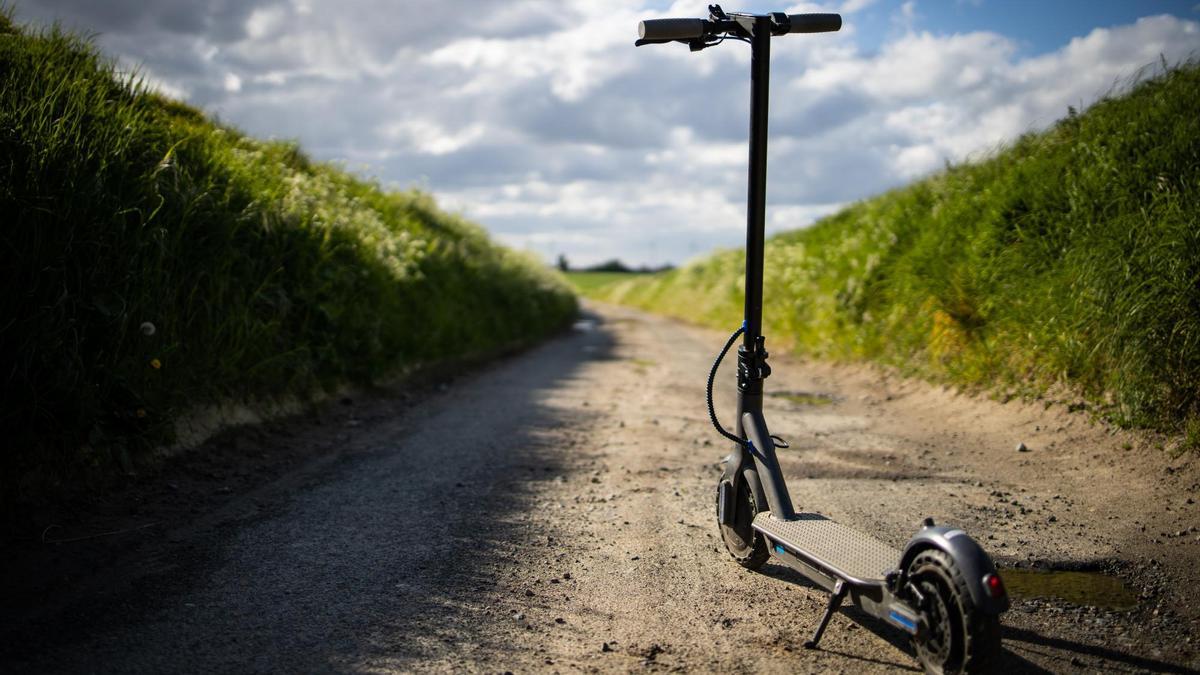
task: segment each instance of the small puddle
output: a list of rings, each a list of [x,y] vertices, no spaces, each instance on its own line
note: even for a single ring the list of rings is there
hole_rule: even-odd
[[[789,391],[784,391],[780,392],[768,392],[768,396],[783,399],[796,405],[813,406],[827,405],[835,402],[835,398],[831,395],[811,392]]]
[[[645,374],[648,368],[657,364],[655,361],[649,359],[639,358],[632,358],[628,361],[633,365],[635,370],[640,374]]]
[[[572,326],[573,330],[584,332],[589,332],[594,331],[597,327],[597,321],[592,319],[582,319],[574,322]]]
[[[1134,610],[1137,604],[1137,595],[1115,577],[1098,572],[1056,570],[1050,571],[1023,569],[1001,569],[999,573],[1010,595],[1016,598],[1054,598],[1078,605],[1083,605],[1118,611]]]

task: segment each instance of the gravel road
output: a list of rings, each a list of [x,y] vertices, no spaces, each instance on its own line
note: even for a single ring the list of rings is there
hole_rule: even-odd
[[[618,308],[591,304],[574,331],[529,351],[422,390],[379,392],[262,429],[226,434],[153,481],[106,504],[106,514],[58,514],[45,543],[18,542],[9,550],[0,667],[5,672],[194,672],[587,671],[878,672],[917,669],[902,635],[848,608],[836,615],[818,652],[801,648],[827,597],[778,564],[749,574],[728,559],[714,527],[713,492],[725,446],[708,424],[703,401],[703,378],[725,335]],[[780,457],[797,505],[873,532],[899,547],[926,516],[966,528],[1005,566],[1095,570],[1119,578],[1138,599],[1135,610],[1113,611],[1047,597],[1018,599],[1004,619],[1003,669],[1009,672],[1191,672],[1200,665],[1200,555],[1200,461],[1161,450],[1159,439],[1106,428],[1059,404],[993,401],[882,373],[874,368],[801,362],[775,350],[767,412],[773,430],[793,443]],[[205,469],[208,458],[256,457],[254,468]]]

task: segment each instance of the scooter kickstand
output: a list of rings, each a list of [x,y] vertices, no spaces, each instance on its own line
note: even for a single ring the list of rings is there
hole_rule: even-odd
[[[843,580],[837,580],[826,611],[820,621],[811,639],[803,644],[806,649],[816,649],[821,638],[833,614],[836,612],[847,593],[848,589]]]

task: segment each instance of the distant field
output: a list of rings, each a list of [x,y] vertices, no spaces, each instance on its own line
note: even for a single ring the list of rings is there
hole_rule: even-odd
[[[189,410],[214,402],[304,398],[350,383],[370,383],[421,365],[488,354],[547,335],[572,321],[578,305],[566,282],[538,261],[494,244],[480,226],[440,210],[426,193],[387,191],[334,165],[312,161],[295,143],[257,141],[180,102],[161,97],[122,75],[84,38],[53,30],[39,34],[17,27],[0,8],[0,238],[6,262],[0,266],[0,350],[4,391],[0,417],[5,449],[0,455],[0,506],[100,477],[134,472],[156,447],[175,439],[175,422]]]
[[[647,276],[641,273],[625,272],[568,272],[564,275],[579,294],[588,295],[597,293],[602,289],[615,283],[629,280],[633,278]]]
[[[1200,67],[1193,63],[1169,70],[1078,115],[1074,110],[1047,132],[1026,135],[984,161],[960,165],[909,186],[862,201],[808,228],[773,236],[766,245],[765,324],[771,339],[805,354],[834,359],[870,359],[928,378],[1008,394],[1037,396],[1063,384],[1091,408],[1120,423],[1183,432],[1184,446],[1200,447],[1200,114]],[[577,285],[584,293],[732,330],[741,322],[743,251],[731,249],[666,274]]]

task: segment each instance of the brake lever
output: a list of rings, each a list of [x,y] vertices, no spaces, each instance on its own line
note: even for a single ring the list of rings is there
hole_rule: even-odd
[[[661,40],[647,40],[647,38],[642,37],[634,41],[634,47],[643,47],[648,45],[646,44],[665,44],[669,42],[677,42],[681,44],[685,44],[690,47],[694,40],[676,40],[672,37],[661,38]],[[698,49],[692,47],[692,52],[698,52]]]

